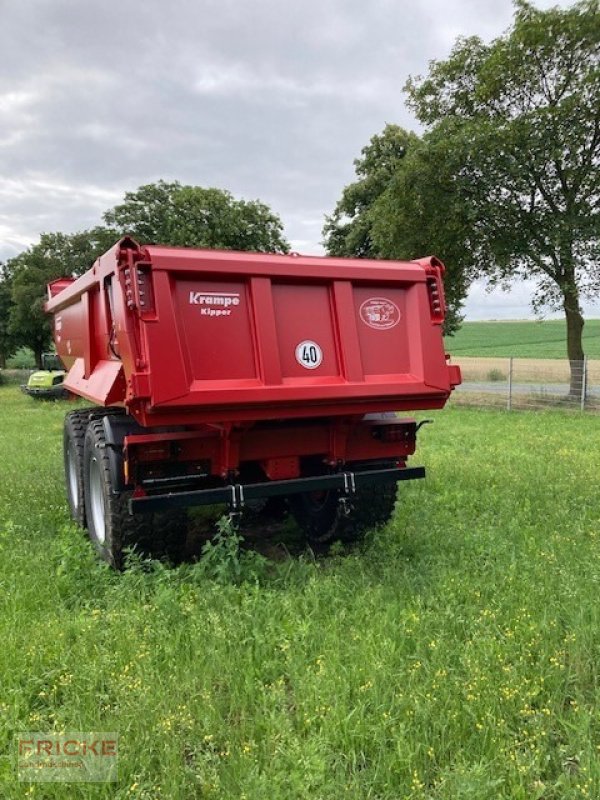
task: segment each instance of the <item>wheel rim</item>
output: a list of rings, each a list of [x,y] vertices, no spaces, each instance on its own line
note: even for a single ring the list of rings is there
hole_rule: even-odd
[[[94,457],[90,460],[89,482],[90,504],[92,515],[93,526],[95,537],[100,544],[104,544],[106,538],[105,515],[105,507],[102,476],[100,466],[96,458]]]
[[[67,451],[68,473],[69,489],[72,503],[75,510],[78,510],[80,502],[78,483],[77,456],[74,445],[71,441]]]

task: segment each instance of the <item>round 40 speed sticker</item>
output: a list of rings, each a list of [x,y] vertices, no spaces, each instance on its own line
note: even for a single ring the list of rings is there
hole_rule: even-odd
[[[321,347],[315,342],[311,340],[304,340],[298,344],[295,350],[295,356],[298,363],[303,367],[307,369],[315,369],[322,363],[323,355]]]

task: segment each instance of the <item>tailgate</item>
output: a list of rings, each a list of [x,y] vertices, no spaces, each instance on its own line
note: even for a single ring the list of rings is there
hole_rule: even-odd
[[[380,410],[441,406],[451,390],[452,369],[447,366],[442,341],[443,299],[441,263],[432,258],[423,262],[381,262],[249,254],[209,253],[150,247],[147,274],[152,276],[153,312],[140,315],[140,331],[146,358],[151,408],[155,411],[174,407],[213,408],[262,408],[272,416],[277,408],[282,414],[349,413],[371,410],[375,404]]]

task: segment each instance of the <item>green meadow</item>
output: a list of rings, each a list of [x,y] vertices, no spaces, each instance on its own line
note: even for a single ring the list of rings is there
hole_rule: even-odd
[[[511,321],[465,322],[454,336],[445,338],[446,348],[453,356],[484,357],[510,357],[543,359],[541,358],[556,359],[566,358],[566,326],[564,320],[547,320],[543,321]],[[584,351],[589,359],[600,359],[600,319],[586,320],[584,331]]]
[[[9,386],[0,388],[0,678],[0,795],[4,798],[54,798],[308,800],[462,800],[563,800],[600,797],[600,505],[598,495],[600,418],[549,412],[515,414],[450,407],[421,431],[417,462],[427,465],[428,479],[400,487],[395,517],[387,527],[371,533],[362,547],[318,557],[285,541],[289,533],[265,532],[265,541],[241,552],[226,544],[215,547],[208,558],[174,567],[137,560],[121,575],[96,562],[85,537],[68,519],[62,476],[62,420],[67,404],[37,403]],[[119,775],[116,784],[19,783],[15,771],[15,733],[27,731],[116,731],[119,736]]]

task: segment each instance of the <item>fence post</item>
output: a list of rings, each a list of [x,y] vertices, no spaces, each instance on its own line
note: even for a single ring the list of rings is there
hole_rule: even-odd
[[[509,358],[508,379],[508,386],[507,411],[511,411],[512,403],[512,393],[513,371],[513,358],[511,357]]]
[[[581,380],[581,393],[580,410],[583,411],[585,410],[585,403],[587,388],[587,356],[584,356],[583,360],[582,365],[583,372]]]

